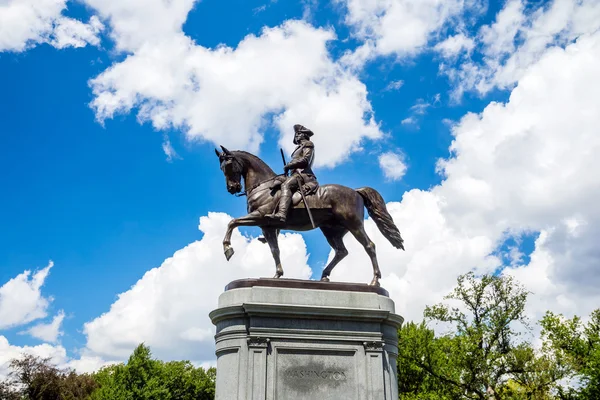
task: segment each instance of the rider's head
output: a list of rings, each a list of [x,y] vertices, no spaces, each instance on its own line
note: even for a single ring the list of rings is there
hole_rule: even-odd
[[[293,143],[295,144],[299,144],[301,140],[305,139],[309,139],[314,133],[309,129],[299,124],[295,124],[297,125],[294,125],[294,139]]]

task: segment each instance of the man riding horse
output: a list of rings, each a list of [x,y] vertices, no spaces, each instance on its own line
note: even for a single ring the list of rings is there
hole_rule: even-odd
[[[305,195],[313,193],[318,186],[316,176],[312,170],[312,166],[315,152],[313,143],[310,139],[314,134],[311,130],[297,123],[294,127],[294,139],[293,143],[298,145],[292,154],[292,160],[284,166],[284,173],[287,177],[288,172],[291,171],[290,175],[286,180],[281,183],[281,196],[278,205],[278,211],[265,215],[265,217],[282,222],[286,221],[288,214],[288,210],[292,202],[292,198],[295,192],[299,190],[303,190]]]
[[[394,247],[404,250],[403,240],[382,196],[374,188],[366,187],[354,189],[342,185],[332,184],[319,185],[312,170],[314,158],[314,145],[310,140],[313,132],[301,125],[294,125],[294,142],[297,146],[292,155],[292,160],[284,166],[285,175],[278,175],[262,160],[254,155],[244,151],[231,151],[221,146],[222,151],[215,150],[222,171],[224,175],[227,189],[231,194],[246,193],[248,215],[230,220],[223,241],[223,247],[225,258],[229,261],[235,252],[231,244],[232,235],[236,228],[244,226],[256,226],[261,228],[264,236],[263,241],[269,244],[276,268],[275,278],[281,278],[284,273],[281,263],[278,236],[281,229],[301,231],[319,228],[336,254],[322,271],[321,281],[329,281],[329,276],[333,268],[349,254],[342,239],[349,232],[363,247],[371,260],[373,271],[373,278],[370,285],[378,286],[381,275],[377,259],[375,245],[367,234],[364,224],[365,209],[382,234]],[[304,196],[311,194],[312,200],[310,205],[329,210],[313,215],[308,212],[299,214],[297,218],[287,218],[289,209],[292,205],[294,192],[300,191]],[[280,197],[272,190],[281,185]],[[286,175],[291,170],[291,177]],[[304,204],[309,212],[308,204]]]

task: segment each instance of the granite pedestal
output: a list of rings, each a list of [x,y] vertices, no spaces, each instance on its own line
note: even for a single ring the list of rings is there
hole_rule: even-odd
[[[361,284],[331,283],[282,279],[249,279],[231,282],[220,296],[218,308],[209,314],[216,329],[217,381],[216,400],[394,400],[398,399],[396,361],[398,350],[397,330],[403,322],[403,318],[395,314],[394,304],[384,289]]]

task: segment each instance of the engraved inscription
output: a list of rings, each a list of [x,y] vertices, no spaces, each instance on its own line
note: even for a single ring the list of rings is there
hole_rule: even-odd
[[[295,400],[303,400],[323,397],[348,400],[358,400],[360,391],[356,376],[355,351],[292,349],[277,350],[278,354],[276,359],[277,369],[276,399]]]
[[[347,383],[349,376],[349,371],[341,369],[335,366],[327,368],[324,363],[316,362],[310,363],[297,366],[293,366],[283,370],[283,380],[288,388],[294,389],[302,393],[331,389],[336,388]]]
[[[347,377],[344,371],[329,370],[325,370],[321,371],[319,370],[301,369],[291,369],[285,372],[285,376],[289,378],[296,379],[304,379],[311,380],[309,379],[322,380],[345,381]]]

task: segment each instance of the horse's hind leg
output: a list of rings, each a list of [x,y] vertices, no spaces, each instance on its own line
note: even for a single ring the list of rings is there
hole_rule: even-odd
[[[266,241],[269,244],[272,254],[274,260],[276,265],[276,273],[274,278],[280,278],[284,273],[281,265],[280,256],[280,251],[278,245],[278,238],[279,230],[272,228],[263,228],[263,234]]]
[[[375,244],[371,241],[366,232],[362,221],[352,228],[354,229],[350,229],[351,234],[352,233],[359,243],[361,243],[365,249],[371,260],[373,268],[373,278],[370,284],[372,286],[379,286],[379,280],[381,277],[381,273],[379,268],[377,259],[376,254],[376,249]]]
[[[333,228],[321,227],[321,229],[326,238],[328,242],[335,252],[335,255],[331,262],[325,268],[322,273],[321,281],[329,281],[329,276],[333,268],[344,258],[349,254],[343,242],[343,238],[348,231],[347,229],[343,228]]]

